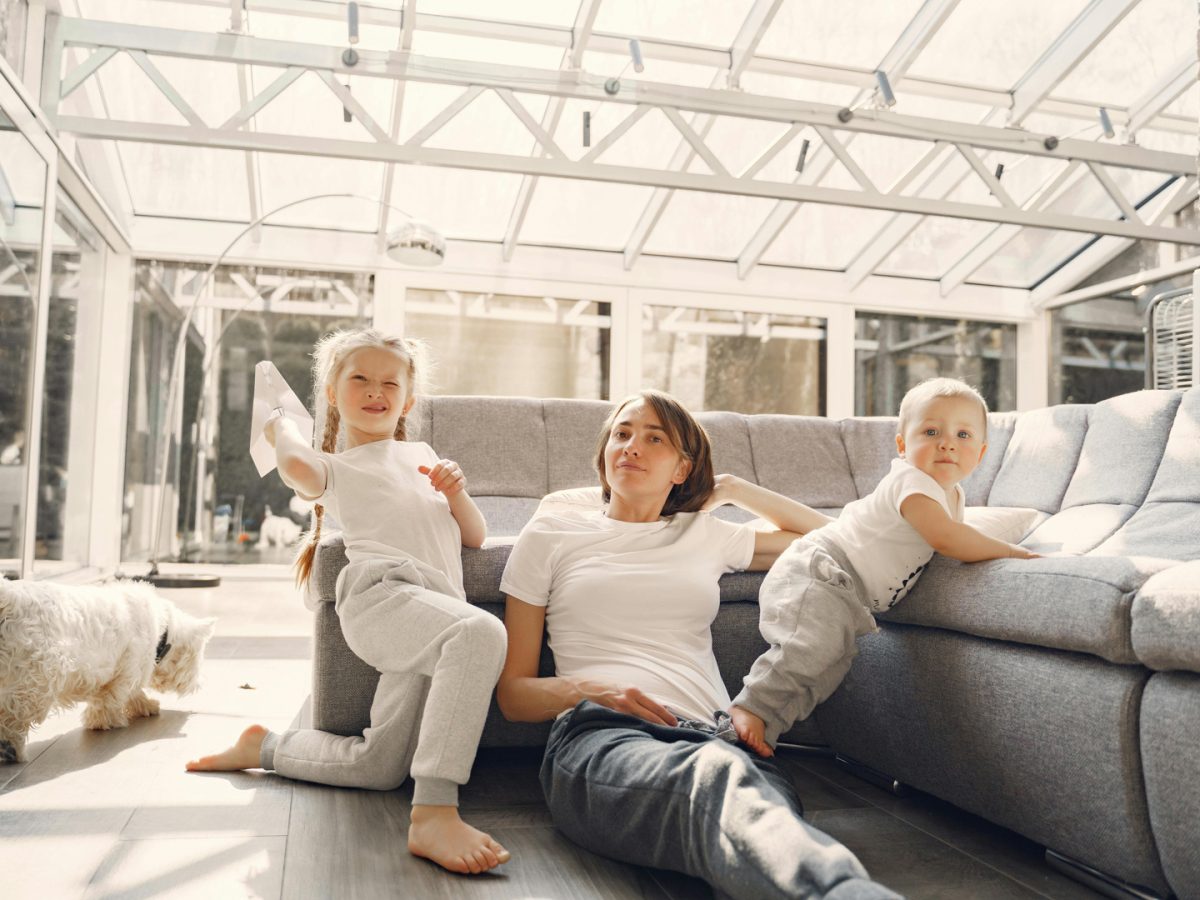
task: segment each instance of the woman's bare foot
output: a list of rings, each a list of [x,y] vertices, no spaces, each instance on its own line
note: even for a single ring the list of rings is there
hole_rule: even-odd
[[[222,752],[190,761],[186,765],[186,771],[234,771],[259,767],[262,743],[269,731],[261,725],[254,725],[246,729],[232,747]]]
[[[468,825],[460,819],[457,807],[447,806],[418,805],[413,807],[407,847],[412,854],[429,859],[451,872],[478,874],[508,862],[512,855],[487,834]]]

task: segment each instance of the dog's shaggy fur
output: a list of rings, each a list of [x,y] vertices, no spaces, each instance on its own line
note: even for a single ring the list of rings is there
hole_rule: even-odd
[[[42,582],[0,582],[0,763],[23,760],[27,733],[52,711],[86,701],[83,722],[88,729],[124,728],[133,718],[158,714],[159,702],[145,695],[145,689],[184,695],[198,688],[200,663],[215,620],[199,620],[181,611],[146,584],[124,581],[94,586],[71,586]],[[159,662],[156,657],[164,646],[167,650]],[[165,631],[168,647],[160,641]]]

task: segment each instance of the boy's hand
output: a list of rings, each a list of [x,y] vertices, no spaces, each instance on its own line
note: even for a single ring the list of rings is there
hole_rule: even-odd
[[[1042,558],[1042,554],[1033,551],[1020,545],[1013,544],[1009,554],[1010,558],[1023,559],[1033,559]]]
[[[765,742],[765,723],[760,717],[734,704],[729,709],[732,722],[739,739],[758,755],[765,758],[773,757],[775,751]]]
[[[444,459],[437,462],[433,467],[425,466],[419,466],[417,471],[428,476],[435,491],[443,493],[448,498],[465,491],[466,485],[465,476],[457,463],[451,460]]]

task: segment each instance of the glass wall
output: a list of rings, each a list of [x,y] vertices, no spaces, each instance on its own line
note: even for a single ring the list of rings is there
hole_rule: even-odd
[[[729,410],[748,414],[767,413],[825,415],[826,344],[824,319],[767,313],[646,305],[643,309],[642,384],[671,393],[692,410]]]
[[[190,327],[186,348],[182,411],[166,421],[167,387],[180,325],[204,277],[204,268],[189,264],[139,261],[136,268],[137,296],[130,375],[123,559],[147,559],[154,544],[154,497],[164,464],[167,476],[157,558],[210,562],[291,562],[294,542],[308,522],[310,510],[276,477],[260,478],[248,454],[255,363],[271,360],[303,402],[311,403],[311,353],[316,340],[333,330],[370,325],[372,313],[372,278],[368,275],[238,266],[221,267],[206,287]],[[268,515],[280,519],[266,537],[261,526]]]
[[[583,299],[410,289],[406,291],[405,318],[407,336],[422,339],[428,344],[432,366],[427,375],[429,393],[448,394],[609,399],[611,316],[610,304]]]
[[[13,578],[22,572],[23,542],[30,454],[33,443],[31,432],[34,360],[36,353],[36,319],[42,255],[41,249],[48,164],[5,112],[0,101],[0,572]],[[1,101],[19,102],[0,78]]]
[[[90,528],[95,426],[98,402],[96,376],[107,248],[100,235],[60,187],[56,194],[46,350],[46,369],[43,388],[34,573],[42,574],[80,567],[86,563]]]
[[[1016,409],[1016,325],[1009,324],[858,312],[855,321],[855,415],[893,416],[897,414],[901,400],[909,389],[927,378],[942,376],[961,379],[978,389],[994,412]]]

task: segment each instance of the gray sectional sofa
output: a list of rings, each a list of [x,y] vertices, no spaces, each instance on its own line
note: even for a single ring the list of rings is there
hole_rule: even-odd
[[[1200,391],[1132,393],[1103,403],[991,415],[988,456],[965,484],[969,504],[1036,508],[1040,522],[1022,543],[1058,555],[1030,561],[1007,560],[967,565],[936,556],[912,593],[884,618],[878,633],[860,639],[860,654],[842,688],[784,740],[829,745],[837,754],[1015,830],[1048,848],[1053,858],[1154,895],[1200,898]],[[468,600],[503,615],[499,579],[513,539],[549,491],[596,484],[591,462],[607,402],[444,397],[425,401],[412,415],[415,436],[461,464],[491,528],[487,546],[463,553]],[[873,489],[894,455],[894,418],[827,419],[713,412],[698,416],[712,436],[717,471],[731,472],[826,510],[835,511]],[[366,725],[376,674],[345,647],[332,603],[337,574],[346,562],[341,540],[333,533],[322,541],[316,561],[317,610],[312,711],[314,726],[340,733],[357,733]],[[722,608],[713,627],[715,652],[732,694],[763,645],[757,630],[757,590],[762,576],[740,573],[722,579]],[[484,734],[484,746],[538,745],[548,727],[505,722],[493,706]],[[553,670],[549,652],[543,651],[544,674]]]

